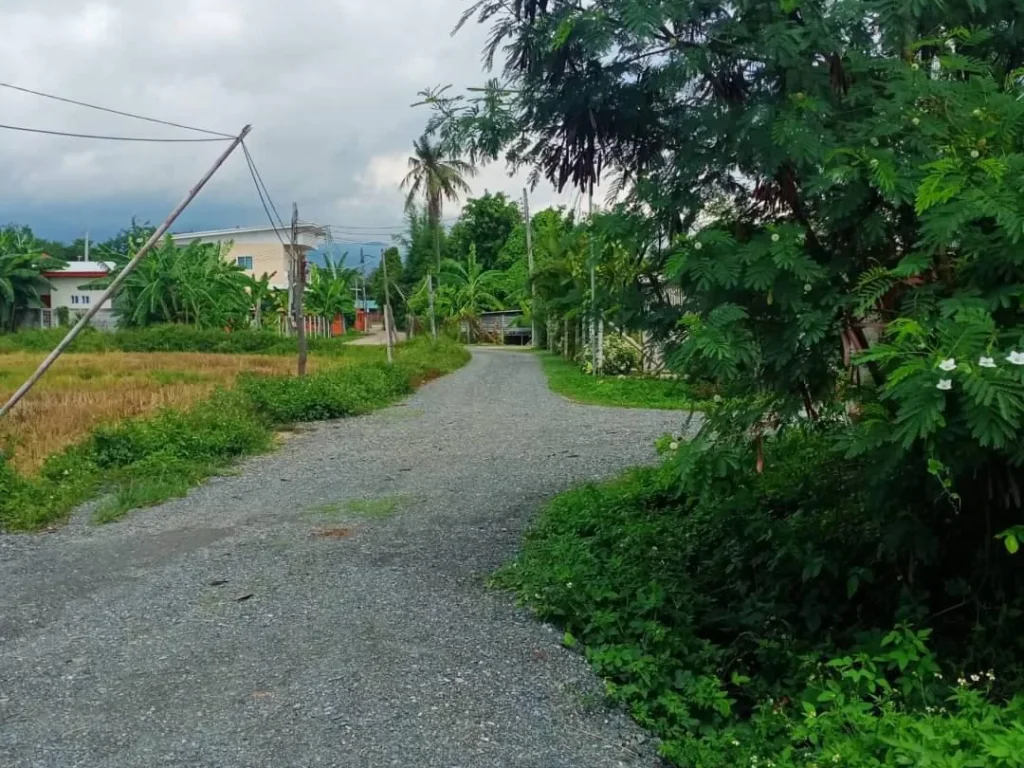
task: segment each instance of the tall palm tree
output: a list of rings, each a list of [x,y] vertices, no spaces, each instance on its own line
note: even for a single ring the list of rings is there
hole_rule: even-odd
[[[10,227],[0,228],[0,330],[14,330],[17,310],[42,307],[41,295],[51,284],[42,274],[43,270],[60,267],[64,262],[51,258],[41,251],[40,244],[29,232]]]
[[[400,187],[408,192],[405,209],[409,210],[414,207],[417,198],[422,197],[434,236],[436,271],[440,273],[441,264],[440,241],[440,221],[445,201],[457,202],[460,195],[471,191],[465,178],[475,176],[476,170],[473,165],[458,158],[447,158],[440,143],[432,144],[427,134],[414,141],[414,153],[409,159],[409,170]]]

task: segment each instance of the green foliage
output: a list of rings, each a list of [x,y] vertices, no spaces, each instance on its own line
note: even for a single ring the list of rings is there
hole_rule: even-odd
[[[107,523],[138,507],[154,505],[174,496],[181,496],[200,481],[225,469],[234,459],[269,449],[273,443],[273,430],[290,423],[340,417],[363,413],[388,405],[426,381],[464,365],[470,356],[462,347],[448,342],[419,341],[398,347],[394,367],[377,361],[381,351],[369,348],[364,355],[375,358],[367,363],[334,366],[301,379],[290,377],[245,378],[232,391],[220,391],[186,411],[167,409],[146,417],[97,428],[82,444],[51,457],[36,477],[19,476],[0,456],[0,531],[36,530],[60,521],[77,506],[102,491],[108,492],[96,511],[96,520]]]
[[[353,290],[356,284],[358,270],[344,267],[345,258],[341,257],[335,260],[327,259],[325,266],[310,266],[305,297],[305,310],[308,315],[333,320],[336,316],[355,317],[355,296]]]
[[[236,354],[267,354],[288,355],[296,353],[295,340],[281,336],[274,332],[242,329],[229,332],[214,328],[200,328],[193,325],[156,325],[143,328],[120,329],[114,332],[105,332],[86,328],[69,347],[73,352],[102,352],[113,351],[136,352],[194,352]],[[17,351],[50,352],[66,334],[66,329],[25,330],[10,334],[0,334],[0,353]],[[318,354],[345,353],[348,337],[309,340],[310,349]]]
[[[130,274],[114,298],[113,306],[122,327],[143,327],[159,324],[193,324],[202,328],[246,327],[250,321],[251,298],[248,291],[251,281],[242,269],[222,258],[222,244],[195,242],[179,248],[169,237],[154,247]],[[104,255],[116,264],[110,276],[93,282],[93,286],[99,288],[109,285],[145,241],[142,232],[128,235],[128,253],[107,250]]]
[[[635,718],[663,738],[663,753],[679,765],[726,766],[755,763],[793,766],[830,763],[837,753],[845,764],[862,766],[925,764],[961,740],[963,765],[1015,765],[1020,699],[1004,706],[997,701],[1017,689],[1019,670],[1016,622],[1000,635],[996,620],[981,616],[986,630],[972,624],[965,637],[948,611],[942,614],[943,588],[934,561],[918,561],[910,584],[903,566],[924,533],[907,513],[895,520],[887,509],[871,509],[873,501],[825,435],[809,433],[766,441],[766,469],[759,476],[746,455],[722,466],[722,451],[696,459],[701,447],[662,443],[670,458],[660,468],[636,471],[608,485],[582,487],[555,498],[529,532],[522,554],[495,577],[497,585],[513,589],[542,618],[556,622],[582,648],[614,698],[625,703]],[[697,486],[680,494],[678,471],[688,463]],[[996,576],[1013,595],[1021,594],[1013,567]],[[929,620],[936,632],[911,630],[906,622]],[[983,696],[991,669],[1005,670]],[[967,683],[951,691],[947,683],[960,677]],[[1016,596],[1008,611],[1017,615],[1020,601]],[[932,647],[949,666],[940,667]],[[895,633],[877,629],[897,625]]]
[[[521,225],[522,215],[517,205],[500,192],[495,194],[486,192],[482,197],[467,199],[460,217],[449,233],[451,258],[462,261],[468,256],[471,247],[475,247],[478,261],[485,270],[497,268],[503,251],[511,235]]]
[[[30,229],[10,225],[0,228],[0,332],[12,330],[15,326],[19,310],[41,308],[41,295],[49,289],[49,282],[42,274],[45,270],[58,268],[65,263],[45,254],[42,242],[35,238]]]
[[[605,375],[628,374],[640,370],[642,361],[642,353],[635,345],[630,343],[622,334],[605,334],[602,341],[602,365],[601,372]],[[577,357],[582,370],[586,373],[593,373],[594,348],[588,343],[582,347]]]

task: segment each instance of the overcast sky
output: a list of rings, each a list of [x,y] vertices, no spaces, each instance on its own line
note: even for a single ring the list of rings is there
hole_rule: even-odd
[[[420,89],[435,84],[478,85],[484,81],[479,58],[485,30],[470,24],[453,39],[449,33],[469,0],[116,0],[101,3],[68,0],[3,0],[0,15],[5,42],[0,48],[0,81],[127,111],[231,133],[251,122],[250,149],[283,216],[294,199],[304,219],[371,230],[401,223],[403,196],[398,190],[413,138],[423,131],[427,110],[409,108]],[[127,225],[133,215],[158,223],[222,150],[218,144],[131,144],[58,138],[0,130],[0,220],[29,224],[40,236],[71,240],[88,229],[100,240]],[[0,123],[49,129],[137,136],[197,136],[172,129],[87,110],[0,88]],[[231,158],[175,230],[257,225],[266,221],[241,153]],[[509,179],[502,167],[490,166],[473,181],[474,195],[489,189],[519,195],[523,179]],[[534,208],[568,199],[545,186],[536,190]]]

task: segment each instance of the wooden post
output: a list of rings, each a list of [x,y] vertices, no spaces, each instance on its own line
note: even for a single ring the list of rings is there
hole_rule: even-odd
[[[538,340],[536,314],[536,287],[534,283],[534,258],[532,242],[532,223],[529,211],[528,191],[524,187],[523,194],[523,205],[525,224],[525,231],[528,262],[528,278],[531,289],[531,346],[538,347]]]
[[[297,331],[298,351],[297,373],[300,378],[306,375],[308,348],[306,322],[304,308],[304,299],[306,275],[305,259],[298,247],[298,224],[299,220],[297,204],[293,203],[290,244],[290,260],[293,270],[293,312]]]
[[[386,337],[387,353],[387,360],[389,364],[393,363],[393,346],[389,282],[386,259],[383,251],[381,260],[383,272],[385,295],[385,305],[383,313]]]
[[[82,316],[59,344],[44,360],[30,377],[9,399],[0,410],[0,418],[8,413],[31,389],[88,324],[100,309],[117,291],[146,255],[160,240],[184,210],[194,199],[227,159],[251,131],[251,126],[247,124],[197,183],[125,266],[110,285]]]

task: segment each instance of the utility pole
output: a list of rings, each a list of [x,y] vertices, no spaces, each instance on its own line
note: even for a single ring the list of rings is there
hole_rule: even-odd
[[[428,286],[429,316],[432,336],[435,341],[437,340],[437,331],[435,315],[434,296],[434,291],[432,275],[428,270],[427,278]]]
[[[297,203],[293,203],[292,217],[291,221],[290,254],[293,273],[293,311],[297,330],[298,352],[297,372],[299,377],[304,377],[306,373],[308,350],[306,331],[304,307],[304,298],[306,275],[305,259],[298,247],[298,236],[299,223]]]
[[[525,224],[526,245],[527,249],[529,282],[531,287],[531,342],[534,347],[538,346],[537,322],[536,289],[534,281],[534,258],[532,242],[532,222],[529,211],[528,190],[523,188],[523,208]]]
[[[87,228],[85,235],[84,244],[84,261],[89,261],[90,255],[90,233]]]
[[[589,222],[588,240],[590,255],[590,279],[591,295],[590,340],[592,348],[592,359],[593,375],[597,376],[599,372],[599,359],[597,329],[596,274],[595,256],[593,230],[593,182],[591,182],[589,192],[588,218]]]
[[[90,308],[69,331],[62,341],[44,360],[30,377],[9,399],[0,410],[0,418],[8,413],[30,390],[81,332],[105,303],[113,296],[154,245],[158,243],[174,222],[197,195],[249,133],[251,129],[251,125],[246,125],[198,182],[130,260],[97,300],[91,304]]]
[[[386,258],[382,250],[381,264],[383,272],[385,295],[384,321],[387,347],[387,360],[389,364],[393,364],[393,352],[392,323],[390,303],[390,294]]]

